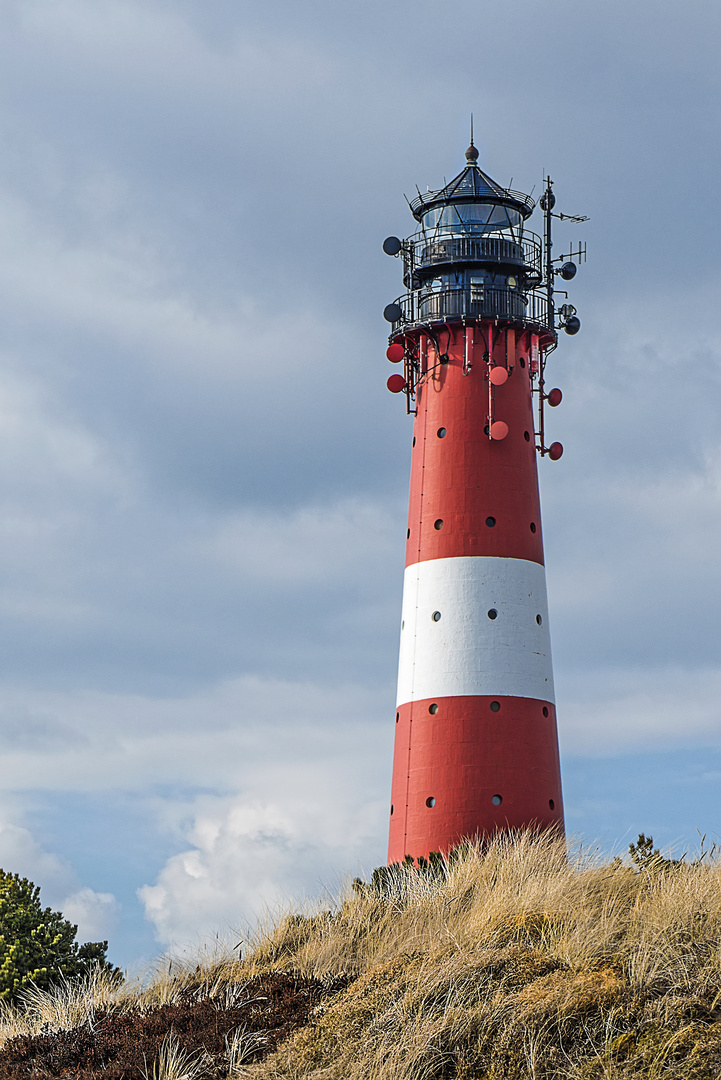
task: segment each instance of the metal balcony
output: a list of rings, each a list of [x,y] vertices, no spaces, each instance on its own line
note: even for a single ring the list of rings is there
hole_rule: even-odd
[[[392,324],[392,335],[420,326],[462,318],[475,320],[492,319],[519,325],[528,328],[549,331],[555,335],[548,314],[548,303],[546,293],[538,290],[524,292],[506,287],[465,285],[433,290],[416,290],[399,297],[396,301],[403,311],[403,319]]]
[[[505,237],[459,236],[456,230],[434,233],[432,238],[418,233],[409,239],[409,268],[416,271],[448,265],[469,264],[514,268],[540,280],[542,276],[542,252],[540,239],[533,234],[526,234],[520,242]]]

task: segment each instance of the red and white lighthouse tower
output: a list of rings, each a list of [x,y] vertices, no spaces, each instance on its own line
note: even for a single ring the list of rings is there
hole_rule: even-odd
[[[544,242],[524,227],[535,206],[531,197],[500,187],[478,167],[478,152],[471,141],[464,170],[443,189],[420,195],[409,205],[420,227],[410,239],[387,238],[383,250],[403,257],[406,294],[384,310],[392,328],[387,358],[405,366],[388,380],[389,390],[405,393],[409,413],[415,414],[402,616],[388,861],[449,850],[463,840],[517,827],[564,827],[536,457],[537,453],[559,459],[561,444],[545,445],[544,404],[558,405],[562,393],[545,390],[544,370],[547,354],[557,346],[556,321],[571,335],[581,326],[570,304],[554,311],[554,277],[572,278],[586,249],[551,259],[551,220],[555,200],[549,178],[540,204],[545,216]]]

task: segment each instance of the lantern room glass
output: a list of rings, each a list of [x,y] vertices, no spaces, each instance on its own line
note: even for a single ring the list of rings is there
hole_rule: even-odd
[[[497,203],[485,202],[463,202],[448,204],[431,208],[422,215],[423,228],[427,231],[449,231],[477,235],[518,229],[522,224],[521,212]]]

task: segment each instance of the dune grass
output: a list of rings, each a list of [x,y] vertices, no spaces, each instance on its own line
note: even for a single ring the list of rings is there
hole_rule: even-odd
[[[421,872],[409,868],[349,891],[329,908],[285,916],[259,929],[247,959],[218,956],[169,968],[168,962],[144,984],[113,986],[98,977],[79,988],[29,996],[25,1010],[5,1011],[0,1021],[0,1040],[93,1024],[97,1015],[151,1013],[181,1001],[214,1002],[216,1009],[252,1007],[252,1027],[244,1022],[226,1036],[223,1053],[191,1053],[180,1037],[169,1031],[145,1075],[167,1080],[185,1070],[189,1078],[233,1076],[256,1080],[471,1080],[649,1078],[708,1080],[721,1076],[721,867],[714,856],[677,863],[650,855],[635,864],[598,857],[579,848],[570,855],[562,837],[521,833],[498,838],[485,849],[470,845],[453,861]],[[254,988],[280,973],[291,974],[315,994],[315,1007],[275,1041],[264,1039],[262,998]]]

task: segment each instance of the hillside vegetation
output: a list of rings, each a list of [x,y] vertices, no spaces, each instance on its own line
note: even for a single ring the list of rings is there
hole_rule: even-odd
[[[45,1077],[176,1080],[232,1076],[256,1080],[514,1080],[518,1078],[662,1078],[708,1080],[721,1076],[721,868],[712,855],[678,863],[662,858],[647,840],[634,847],[634,862],[600,861],[581,852],[569,857],[560,837],[521,834],[497,839],[485,852],[470,845],[449,862],[376,874],[372,883],[358,883],[332,909],[286,916],[261,932],[246,959],[212,958],[179,968],[166,963],[146,985],[116,985],[99,973],[80,987],[28,995],[24,1011],[4,1009],[0,1078]]]

